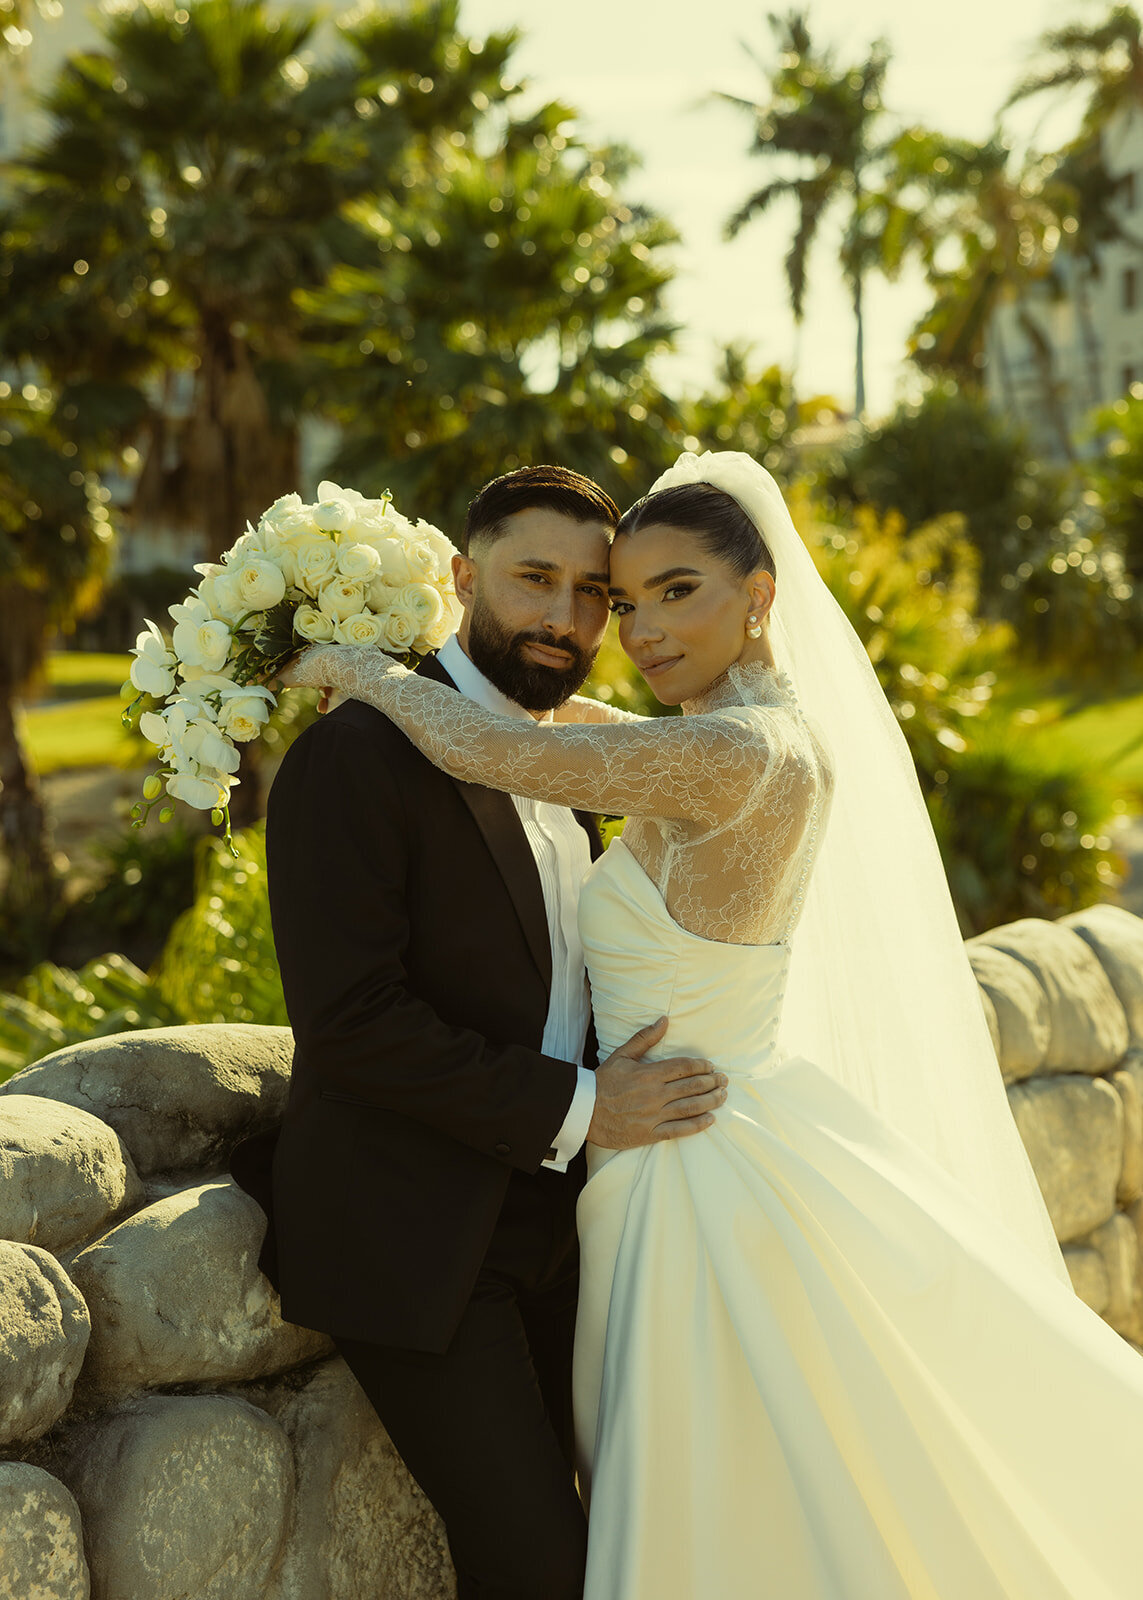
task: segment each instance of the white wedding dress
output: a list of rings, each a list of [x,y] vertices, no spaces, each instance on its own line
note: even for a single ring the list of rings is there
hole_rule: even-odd
[[[579,1204],[582,1264],[575,1362],[577,1431],[590,1525],[586,1600],[1137,1600],[1143,1593],[1143,1359],[1071,1293],[1047,1264],[934,1161],[827,1073],[782,1049],[782,1012],[790,948],[830,805],[831,762],[801,713],[789,679],[768,667],[735,667],[682,717],[643,723],[585,701],[568,708],[581,724],[536,726],[499,716],[369,653],[319,646],[302,658],[310,682],[333,682],[384,710],[437,764],[458,777],[541,799],[630,814],[624,836],[593,866],[580,902],[601,1058],[658,1015],[671,1017],[657,1055],[702,1055],[730,1075],[729,1097],[708,1132],[625,1152],[589,1148],[589,1178]]]

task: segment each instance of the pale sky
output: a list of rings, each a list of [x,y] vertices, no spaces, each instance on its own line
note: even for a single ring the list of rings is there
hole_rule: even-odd
[[[753,342],[759,363],[790,364],[795,346],[782,263],[792,226],[792,205],[752,224],[732,243],[722,242],[722,223],[744,198],[767,181],[767,163],[747,155],[751,127],[744,113],[703,102],[717,88],[762,99],[764,80],[741,46],[743,38],[770,60],[769,6],[754,0],[462,0],[461,24],[472,33],[518,24],[526,33],[514,61],[538,97],[564,99],[582,111],[581,130],[592,139],[624,142],[640,152],[644,168],[625,186],[625,195],[648,202],[669,217],[683,235],[670,311],[685,327],[677,354],[663,365],[659,378],[670,388],[702,386],[710,376],[719,343],[741,337]],[[954,135],[984,138],[1013,82],[1022,75],[1038,35],[1069,20],[1096,20],[1107,13],[1099,0],[865,0],[809,0],[811,30],[849,62],[876,36],[888,38],[893,52],[885,99],[906,120],[923,120]],[[833,393],[848,407],[853,399],[853,320],[836,266],[832,238],[823,231],[811,270],[799,372],[799,391]],[[927,302],[923,284],[916,274],[892,286],[877,278],[867,291],[867,381],[871,411],[885,412],[902,389],[905,336]],[[1076,112],[1065,110],[1048,121],[1037,143],[1044,149],[1071,130]],[[1017,129],[1029,133],[1042,112],[1025,110]]]

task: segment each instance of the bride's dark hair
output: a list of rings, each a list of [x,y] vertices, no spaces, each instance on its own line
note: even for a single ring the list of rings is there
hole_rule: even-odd
[[[769,549],[755,524],[733,497],[710,484],[700,482],[673,487],[652,494],[635,503],[620,519],[615,530],[615,537],[636,532],[643,526],[654,523],[679,528],[697,535],[707,552],[730,567],[737,578],[762,570],[775,577],[775,564]]]

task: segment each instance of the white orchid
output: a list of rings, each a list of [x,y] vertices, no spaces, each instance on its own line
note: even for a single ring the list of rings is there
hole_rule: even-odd
[[[169,607],[169,612],[175,623],[172,642],[175,653],[183,664],[215,672],[225,664],[230,650],[231,630],[227,623],[214,618],[207,603],[196,597],[189,597],[187,602]]]
[[[157,698],[165,697],[174,689],[176,658],[168,648],[165,640],[155,624],[148,619],[145,624],[145,630],[138,635],[133,653],[134,659],[129,674],[130,680],[136,689]]]
[[[187,771],[173,774],[166,779],[167,793],[171,799],[180,800],[198,810],[212,810],[224,808],[228,804],[230,784],[224,782],[218,775]]]

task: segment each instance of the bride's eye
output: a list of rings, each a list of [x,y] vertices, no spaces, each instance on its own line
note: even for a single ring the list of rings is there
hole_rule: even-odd
[[[668,587],[664,592],[664,598],[668,600],[684,597],[695,592],[695,586],[688,584],[676,584]]]
[[[621,616],[625,615],[633,609],[629,602],[617,600],[613,600],[610,605],[611,612],[616,615]]]

